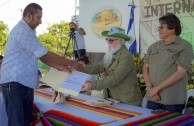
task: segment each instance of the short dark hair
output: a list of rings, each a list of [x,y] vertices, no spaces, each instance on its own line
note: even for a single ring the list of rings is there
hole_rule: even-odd
[[[69,25],[73,24],[78,25],[74,22],[69,22]]]
[[[37,10],[41,10],[42,12],[42,8],[39,4],[35,3],[32,3],[28,4],[25,8],[23,12],[23,17],[25,17],[29,11],[33,16],[37,11]]]
[[[172,13],[167,13],[167,14],[159,18],[159,22],[162,24],[167,24],[168,28],[168,29],[173,30],[171,29],[175,29],[175,33],[176,35],[180,35],[182,30],[181,23],[178,17]]]
[[[3,58],[2,54],[1,56],[0,54],[0,60],[4,59]]]

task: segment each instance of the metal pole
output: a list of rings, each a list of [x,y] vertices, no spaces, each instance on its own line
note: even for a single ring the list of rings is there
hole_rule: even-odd
[[[76,14],[77,8],[77,0],[75,0],[75,10],[74,21],[77,22]]]
[[[65,50],[64,56],[66,56],[69,46],[71,39],[71,37],[69,37],[68,43]]]

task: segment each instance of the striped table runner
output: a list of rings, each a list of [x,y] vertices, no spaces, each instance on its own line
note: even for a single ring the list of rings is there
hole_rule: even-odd
[[[49,110],[45,112],[40,111],[40,110],[36,104],[34,104],[33,107],[33,113],[32,117],[33,119],[30,125],[30,126],[34,126],[39,123],[43,126],[98,126],[107,123],[101,123],[93,121],[77,116],[64,112],[63,112],[56,110]]]
[[[119,120],[120,120],[136,116],[141,114],[141,113],[128,110],[115,107],[111,106],[96,107],[90,106],[86,104],[84,104],[85,100],[77,98],[70,98],[69,100],[64,102],[64,104],[75,107],[81,109],[87,110],[88,111],[93,112],[107,116],[118,119]],[[37,90],[34,92],[35,96],[43,98],[49,100],[51,100],[53,91],[41,90]]]
[[[144,118],[142,118],[142,119],[130,122],[127,123],[122,125],[123,126],[154,126],[152,125],[157,126],[190,126],[194,125],[194,117],[190,115],[183,115],[180,113],[174,113],[167,111],[165,112],[151,116]]]

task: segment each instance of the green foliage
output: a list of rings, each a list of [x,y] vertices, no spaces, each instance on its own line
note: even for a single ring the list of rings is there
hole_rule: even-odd
[[[141,54],[137,53],[135,53],[134,55],[133,53],[134,63],[135,66],[134,66],[137,74],[142,74],[142,70],[144,62],[146,55],[145,53],[142,57]]]
[[[69,39],[68,35],[70,30],[69,29],[69,23],[67,22],[62,21],[59,23],[55,23],[50,26],[47,28],[48,32],[44,34],[39,35],[38,39],[39,39],[42,44],[48,48],[48,50],[56,53],[62,55],[64,55],[67,45],[69,41]],[[66,57],[71,58],[73,57],[73,47],[72,40],[70,40],[70,44],[68,48],[68,50],[66,54]]]
[[[140,54],[136,53],[134,54],[133,55],[134,61],[134,65],[138,78],[138,83],[142,92],[142,96],[144,96],[146,92],[145,89],[146,87],[143,77],[142,73],[143,69],[142,71],[144,62],[146,56],[145,53],[142,57]]]
[[[5,24],[3,23],[5,22],[0,21],[0,54],[2,55],[4,52],[5,43],[6,43],[8,36],[9,30],[7,25]]]
[[[194,64],[191,64],[191,67],[189,77],[188,84],[186,88],[188,89],[186,90],[193,89],[194,89]],[[194,96],[192,97],[190,97],[187,105],[187,109],[189,107],[193,107],[194,109]]]

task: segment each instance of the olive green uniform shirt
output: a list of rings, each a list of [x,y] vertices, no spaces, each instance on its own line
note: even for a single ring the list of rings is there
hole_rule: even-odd
[[[97,80],[92,83],[92,89],[95,90],[102,90],[103,88],[103,92],[104,98],[108,98],[108,94],[107,89],[108,88],[110,92],[110,94],[112,98],[121,102],[133,105],[140,106],[142,101],[142,96],[141,91],[138,84],[137,83],[137,76],[134,69],[134,64],[132,55],[129,52],[127,48],[126,48],[124,44],[119,51],[115,54],[114,59],[112,63],[108,69],[106,70],[108,74],[108,76],[104,77],[101,79]],[[87,73],[94,74],[98,74],[105,71],[103,61],[95,65],[88,65],[86,68]]]
[[[145,64],[149,64],[149,76],[151,84],[154,86],[158,85],[165,80],[175,72],[177,71],[178,65],[187,71],[189,71],[191,62],[192,62],[193,57],[193,53],[192,46],[190,43],[178,36],[177,36],[175,40],[171,44],[165,45],[165,43],[161,40],[153,44],[149,47],[145,61]],[[162,100],[158,102],[166,105],[179,104],[184,104],[185,100],[186,92],[186,86],[188,82],[188,75],[186,74],[182,79],[178,81],[173,85],[167,88],[160,91],[159,94]]]

